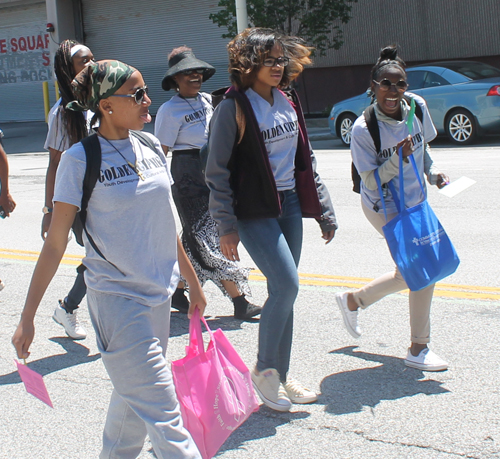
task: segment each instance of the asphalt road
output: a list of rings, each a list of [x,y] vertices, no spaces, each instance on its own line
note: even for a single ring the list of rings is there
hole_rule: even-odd
[[[432,313],[432,349],[451,363],[448,372],[434,373],[405,368],[403,361],[409,341],[407,296],[404,292],[383,299],[359,315],[363,336],[355,341],[344,329],[334,299],[335,292],[357,287],[393,267],[385,243],[364,219],[357,195],[350,191],[350,152],[331,139],[314,142],[320,172],[332,195],[340,225],[334,241],[325,247],[316,223],[307,219],[301,265],[301,290],[296,305],[294,341],[291,375],[322,394],[314,405],[295,405],[290,413],[278,413],[263,407],[227,440],[217,457],[222,459],[383,458],[500,458],[500,371],[499,367],[500,289],[498,190],[500,186],[499,139],[488,139],[473,147],[452,148],[445,140],[434,144],[434,159],[453,180],[465,175],[478,183],[451,199],[431,188],[428,199],[454,242],[462,262],[457,272],[437,286]],[[7,284],[0,297],[0,458],[19,459],[97,458],[100,450],[101,435],[112,386],[99,357],[85,301],[79,315],[90,336],[79,343],[69,339],[51,317],[55,306],[71,287],[82,250],[73,240],[68,244],[67,253],[39,308],[29,367],[42,374],[55,407],[51,409],[26,392],[14,367],[15,352],[9,341],[17,324],[36,259],[43,243],[39,235],[47,157],[46,153],[10,154],[11,192],[18,205],[11,218],[0,221],[0,278]],[[258,324],[233,320],[231,303],[210,283],[205,288],[209,302],[207,312],[211,328],[221,327],[249,366],[255,363]],[[186,317],[173,312],[168,357],[173,360],[183,357],[188,338]],[[255,303],[262,304],[266,295],[264,279],[254,271],[250,280]],[[155,458],[148,441],[139,458]],[[245,253],[243,265],[255,266]]]

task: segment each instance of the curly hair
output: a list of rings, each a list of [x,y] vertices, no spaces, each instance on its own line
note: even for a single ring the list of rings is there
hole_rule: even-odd
[[[406,75],[406,64],[398,55],[397,45],[390,45],[381,49],[379,58],[374,66],[371,71],[371,80],[377,80],[382,68],[388,66],[399,67]]]
[[[240,89],[246,89],[252,86],[255,81],[258,72],[274,46],[278,45],[282,48],[284,55],[290,59],[288,66],[284,67],[283,77],[278,86],[280,88],[287,88],[291,82],[299,76],[303,70],[304,66],[312,63],[310,56],[312,48],[305,46],[304,41],[298,37],[288,36],[271,29],[254,27],[248,28],[236,36],[227,46],[229,57],[229,70],[231,82]]]
[[[71,87],[71,82],[75,76],[75,72],[71,53],[71,49],[75,46],[79,44],[76,40],[67,40],[62,41],[55,54],[54,63],[54,70],[58,82],[59,90],[62,100],[60,108],[62,111],[62,119],[67,131],[71,145],[78,142],[87,136],[87,127],[84,115],[80,112],[74,112],[65,108],[68,103],[74,100],[74,96]]]

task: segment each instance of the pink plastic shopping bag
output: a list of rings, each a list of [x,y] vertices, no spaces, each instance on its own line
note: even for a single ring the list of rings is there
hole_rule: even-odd
[[[199,449],[203,459],[209,459],[213,457],[231,433],[247,420],[251,413],[258,410],[258,403],[252,387],[250,372],[220,328],[212,332],[203,317],[201,319],[210,335],[210,342],[205,352],[202,335],[199,312],[197,308],[190,322],[190,343],[186,350],[185,358],[172,362],[172,372],[185,426],[192,436]]]

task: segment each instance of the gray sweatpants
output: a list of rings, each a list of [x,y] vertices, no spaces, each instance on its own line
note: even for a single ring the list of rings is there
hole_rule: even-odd
[[[418,291],[410,291],[409,296],[410,321],[411,335],[411,342],[419,344],[425,344],[430,342],[430,311],[434,288],[434,283],[426,288]],[[408,288],[408,287],[396,266],[396,269],[379,277],[353,293],[354,298],[356,302],[361,308],[365,308],[388,295]],[[383,232],[382,227],[386,224],[384,214],[375,212],[362,203],[362,208],[365,215],[374,228],[383,236]],[[398,214],[387,214],[388,222]]]
[[[107,371],[114,386],[104,430],[101,459],[135,459],[140,454],[146,435],[150,437],[156,456],[160,459],[185,459],[202,458],[189,432],[184,428],[169,366],[165,357],[170,325],[170,301],[158,307],[148,307],[122,297],[96,292],[89,289],[87,298],[91,319],[96,332],[97,345]]]

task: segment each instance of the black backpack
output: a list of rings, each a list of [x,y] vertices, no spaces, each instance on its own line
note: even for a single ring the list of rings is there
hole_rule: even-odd
[[[364,114],[366,124],[375,146],[377,153],[380,153],[381,147],[380,131],[375,113],[374,105],[372,104],[365,109]],[[351,174],[353,185],[353,191],[359,194],[360,190],[361,178],[353,162],[351,164]],[[423,114],[421,106],[417,103],[415,103],[415,114],[422,124],[423,121]],[[404,94],[403,98],[410,104],[412,98]]]
[[[102,152],[97,134],[95,133],[83,139],[81,142],[84,148],[86,157],[86,168],[83,183],[83,192],[80,210],[76,215],[72,227],[76,241],[79,245],[83,246],[83,232],[85,232],[90,244],[99,256],[108,261],[96,245],[93,239],[86,229],[87,208],[94,188],[100,175],[100,170],[102,159]],[[148,147],[159,155],[159,153],[153,141],[146,135],[143,132],[130,130],[130,134],[136,138],[144,145]]]

